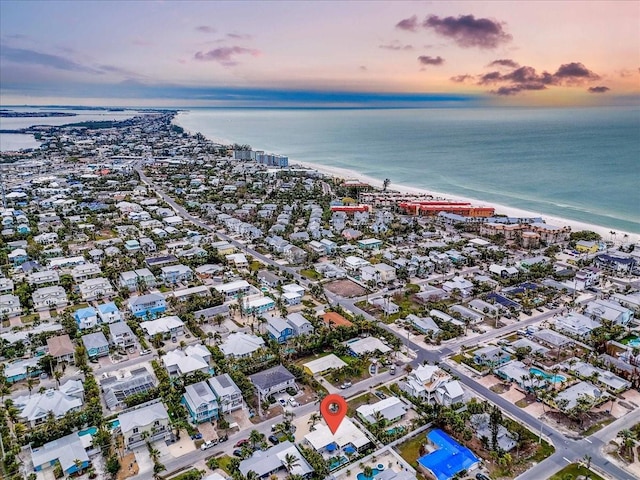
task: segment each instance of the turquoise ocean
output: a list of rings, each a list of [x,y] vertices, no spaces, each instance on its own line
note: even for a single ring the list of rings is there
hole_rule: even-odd
[[[636,107],[562,108],[508,108],[469,107],[463,108],[389,109],[330,109],[194,108],[180,112],[175,122],[192,133],[199,132],[215,142],[249,144],[254,148],[288,156],[290,163],[307,162],[321,166],[346,168],[380,180],[388,178],[392,185],[405,185],[459,196],[640,234],[640,110]]]

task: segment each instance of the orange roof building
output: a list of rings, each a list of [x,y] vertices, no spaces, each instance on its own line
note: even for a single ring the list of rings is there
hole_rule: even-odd
[[[340,326],[349,327],[353,326],[352,322],[351,322],[341,315],[335,312],[327,312],[322,316],[323,322],[329,326],[333,325],[336,326]]]

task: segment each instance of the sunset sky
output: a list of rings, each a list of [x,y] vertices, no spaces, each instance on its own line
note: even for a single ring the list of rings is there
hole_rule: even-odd
[[[640,93],[640,1],[549,1],[452,2],[282,1],[275,2],[151,1],[0,1],[0,92],[2,105],[67,103],[74,104],[211,106],[322,105],[421,105],[435,100],[542,105],[637,104]]]

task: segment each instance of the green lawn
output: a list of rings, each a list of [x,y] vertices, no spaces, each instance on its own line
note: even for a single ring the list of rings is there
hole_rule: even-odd
[[[356,415],[356,409],[362,405],[370,403],[374,403],[379,400],[376,396],[370,393],[366,393],[359,396],[347,402],[348,408],[348,415],[352,417]]]
[[[397,449],[403,459],[404,459],[411,465],[415,468],[417,467],[417,460],[420,456],[420,448],[426,441],[426,435],[424,432],[398,445]]]
[[[318,280],[322,279],[322,275],[313,269],[304,269],[300,271],[301,275],[306,277],[312,280]]]
[[[218,458],[219,468],[220,468],[230,475],[233,473],[230,468],[229,465],[232,459],[233,458],[227,455],[225,455]]]
[[[595,473],[591,470],[587,470],[584,466],[574,463],[567,466],[549,478],[548,480],[566,480],[575,479],[579,476],[584,476],[588,475],[591,480],[604,480],[602,477]]]

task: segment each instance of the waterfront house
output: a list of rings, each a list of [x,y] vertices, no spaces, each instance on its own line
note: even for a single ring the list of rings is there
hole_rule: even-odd
[[[144,445],[145,441],[153,442],[157,440],[169,438],[171,432],[168,414],[163,404],[159,402],[122,413],[118,417],[121,431],[124,438],[124,446],[129,450],[139,446]],[[145,439],[144,432],[148,432],[149,436]]]

